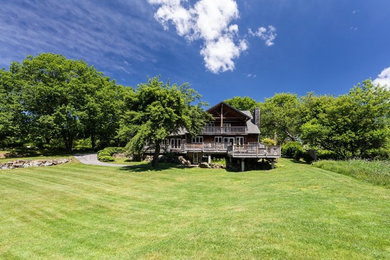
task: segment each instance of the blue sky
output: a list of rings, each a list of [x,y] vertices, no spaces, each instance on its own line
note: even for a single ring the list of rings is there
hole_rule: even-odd
[[[337,95],[345,93],[355,84],[371,77],[381,84],[390,83],[390,0],[312,0],[207,0],[185,1],[176,0],[66,1],[40,1],[0,0],[0,67],[8,68],[11,61],[22,61],[27,54],[36,55],[43,52],[52,52],[62,54],[71,59],[83,59],[121,84],[133,87],[155,75],[161,75],[163,80],[180,83],[188,82],[203,95],[203,99],[211,104],[235,96],[249,96],[261,101],[280,92],[291,92],[302,95],[312,90],[319,94],[332,94]]]

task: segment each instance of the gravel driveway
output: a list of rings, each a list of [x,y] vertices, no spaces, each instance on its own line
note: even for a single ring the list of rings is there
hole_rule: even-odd
[[[116,164],[106,163],[98,161],[96,152],[91,154],[77,154],[73,156],[80,162],[84,164],[91,165],[107,166],[116,167],[126,167],[130,165],[126,165]]]

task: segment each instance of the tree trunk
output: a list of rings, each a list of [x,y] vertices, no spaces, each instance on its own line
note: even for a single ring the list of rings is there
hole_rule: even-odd
[[[63,137],[66,150],[67,153],[71,153],[72,151],[73,142],[73,138],[72,138],[68,136],[65,136]]]
[[[158,141],[155,146],[155,149],[152,162],[152,167],[157,168],[158,166],[158,161],[159,157],[158,159],[160,152],[160,144]]]
[[[96,142],[95,135],[91,135],[91,142],[92,150],[94,150],[96,146]]]

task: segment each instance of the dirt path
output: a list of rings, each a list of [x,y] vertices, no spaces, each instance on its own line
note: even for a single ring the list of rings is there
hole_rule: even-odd
[[[91,154],[77,154],[73,156],[79,161],[84,164],[91,165],[107,166],[116,167],[126,167],[130,165],[126,165],[116,164],[106,163],[98,161],[96,152]]]

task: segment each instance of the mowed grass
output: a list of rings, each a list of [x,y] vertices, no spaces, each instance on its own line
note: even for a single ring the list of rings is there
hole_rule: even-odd
[[[275,170],[238,173],[221,170],[166,168],[159,171],[150,171],[142,165],[129,169],[81,165],[76,163],[51,167],[34,168],[0,171],[0,258],[106,258],[167,259],[171,258],[220,259],[279,258],[307,259],[320,258],[332,259],[390,258],[390,194],[389,189],[363,182],[350,177],[302,164],[296,164],[283,159]]]
[[[385,186],[390,188],[390,161],[377,161],[357,160],[341,161],[325,160],[323,161],[315,162],[314,165],[316,167],[351,176],[358,179],[373,183],[379,185]]]

